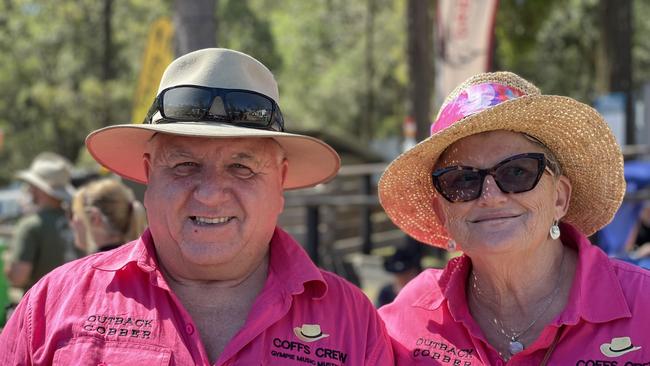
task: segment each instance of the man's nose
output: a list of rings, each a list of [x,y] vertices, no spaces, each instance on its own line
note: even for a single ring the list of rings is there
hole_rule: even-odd
[[[231,184],[229,179],[222,173],[215,170],[201,175],[201,177],[196,181],[193,195],[196,200],[207,205],[213,205],[224,201],[228,196],[231,190]]]

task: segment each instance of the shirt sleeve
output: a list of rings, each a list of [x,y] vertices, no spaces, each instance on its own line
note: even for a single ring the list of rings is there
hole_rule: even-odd
[[[389,366],[393,366],[395,361],[390,338],[383,322],[379,317],[375,309],[371,307],[369,310],[370,316],[367,339],[369,340],[366,356],[366,365]]]
[[[31,347],[29,342],[30,338],[29,332],[30,326],[28,322],[31,320],[31,313],[29,303],[29,292],[23,298],[9,319],[6,325],[0,333],[0,365],[28,365],[32,364],[30,352]]]
[[[37,221],[30,217],[18,223],[15,230],[13,238],[11,259],[15,262],[19,261],[33,263],[35,262],[38,254],[39,238],[39,229]]]

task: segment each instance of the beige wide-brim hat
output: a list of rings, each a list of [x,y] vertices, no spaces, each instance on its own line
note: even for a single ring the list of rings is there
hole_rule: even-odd
[[[94,131],[86,137],[86,145],[91,155],[103,166],[123,177],[146,185],[147,179],[144,169],[143,158],[148,142],[154,134],[158,133],[182,136],[218,139],[229,138],[272,138],[283,148],[288,162],[288,170],[283,189],[294,189],[308,187],[328,181],[336,175],[340,166],[340,159],[335,150],[323,141],[308,136],[277,131],[251,128],[210,121],[177,122],[155,124],[162,119],[160,115],[155,114],[151,124],[126,124],[110,126]],[[279,105],[279,94],[277,84],[271,72],[261,63],[252,57],[243,53],[223,48],[210,48],[191,52],[176,59],[166,69],[161,80],[158,92],[174,86],[191,85],[216,88],[248,90],[263,94],[271,98]]]
[[[74,188],[71,184],[71,165],[68,160],[57,154],[50,152],[43,152],[34,159],[28,170],[23,170],[16,173],[17,178],[34,186],[49,195],[59,200],[69,202],[74,194]]]
[[[432,178],[433,168],[441,154],[453,143],[467,136],[489,131],[502,130],[524,133],[540,141],[553,152],[560,164],[564,175],[568,177],[572,185],[572,194],[567,215],[561,220],[571,224],[586,235],[591,235],[611,221],[622,201],[625,191],[622,153],[608,125],[596,110],[569,97],[549,95],[542,95],[537,87],[519,76],[509,72],[479,74],[469,79],[455,89],[444,102],[432,128],[432,135],[395,159],[387,168],[380,180],[378,189],[380,202],[388,216],[398,227],[417,240],[446,249],[451,238],[434,210],[434,200],[443,199],[434,188]]]
[[[329,336],[329,334],[323,334],[319,324],[303,324],[302,327],[294,327],[294,333],[301,341],[308,342],[314,342],[321,339],[325,338]]]
[[[608,357],[618,357],[630,352],[633,352],[642,348],[639,346],[633,346],[630,337],[620,337],[612,339],[611,343],[605,343],[601,345],[600,349],[602,354]]]

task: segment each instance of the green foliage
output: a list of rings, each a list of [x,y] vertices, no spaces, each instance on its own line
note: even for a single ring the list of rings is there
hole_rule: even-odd
[[[135,88],[150,24],[160,16],[169,15],[172,0],[128,0],[112,2],[112,39],[109,74],[104,67],[104,1],[90,0],[8,0],[0,2],[0,111],[0,127],[5,133],[5,144],[0,151],[0,183],[6,183],[16,170],[27,167],[32,158],[43,150],[56,151],[75,161],[82,155],[84,138],[91,130],[110,124],[129,122]],[[237,49],[255,56],[273,71],[280,85],[282,107],[290,129],[317,128],[332,133],[354,138],[360,136],[362,121],[371,120],[370,137],[400,135],[405,113],[408,79],[406,53],[406,0],[371,0],[357,1],[335,0],[219,0],[216,10],[218,46]],[[597,75],[601,28],[598,17],[599,0],[500,0],[497,18],[495,68],[511,70],[535,81],[545,93],[568,94],[589,103],[598,92]],[[637,87],[650,78],[650,43],[646,36],[650,31],[650,2],[634,0],[633,73]],[[373,8],[373,31],[368,33],[369,5]],[[80,157],[88,165],[88,156]]]
[[[401,0],[375,0],[372,62],[374,67],[374,74],[369,82],[366,62],[368,1],[329,0],[325,1],[286,0],[281,2],[266,0],[222,0],[219,22],[219,45],[236,48],[253,55],[269,66],[276,76],[280,86],[283,112],[286,116],[289,128],[320,128],[332,133],[357,136],[361,120],[366,118],[368,93],[372,93],[374,100],[372,114],[374,125],[371,135],[378,136],[399,132],[404,113],[404,100],[406,91],[405,28],[405,2]]]
[[[0,126],[5,134],[5,144],[0,151],[0,182],[7,182],[16,170],[26,168],[34,156],[45,150],[55,151],[75,161],[85,138],[90,131],[110,123],[128,122],[139,61],[146,38],[147,29],[151,21],[166,12],[160,2],[139,0],[113,2],[113,43],[110,56],[111,74],[107,80],[104,69],[103,1],[88,0],[47,2],[34,0],[14,0],[0,3],[0,102]]]

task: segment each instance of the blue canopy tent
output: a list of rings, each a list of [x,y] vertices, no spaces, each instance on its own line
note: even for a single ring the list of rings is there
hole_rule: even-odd
[[[625,250],[625,245],[634,227],[638,221],[640,212],[644,204],[642,200],[625,200],[620,207],[611,223],[610,223],[598,232],[597,241],[597,245],[600,247],[610,256],[619,258],[636,263],[646,268],[650,268],[650,258],[636,260],[629,257]],[[626,195],[634,194],[641,190],[650,189],[650,161],[643,160],[627,161],[624,166],[624,174],[627,185]]]

